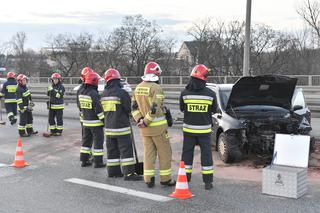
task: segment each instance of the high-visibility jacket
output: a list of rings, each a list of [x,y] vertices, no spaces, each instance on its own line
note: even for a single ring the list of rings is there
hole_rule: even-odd
[[[63,85],[62,85],[60,81],[59,83],[50,85],[48,88],[48,90],[47,94],[50,98],[50,109],[64,109],[64,97],[65,89]]]
[[[105,135],[110,136],[116,136],[127,135],[131,133],[129,114],[131,111],[131,99],[129,95],[125,90],[121,88],[120,82],[115,80],[109,82],[104,91],[101,98],[101,102],[105,115]]]
[[[180,109],[184,114],[183,132],[195,135],[196,134],[207,134],[211,133],[212,129],[212,114],[216,112],[216,98],[214,92],[208,88],[204,87],[206,88],[200,89],[202,90],[193,91],[186,89],[181,92],[180,99]]]
[[[27,109],[30,104],[32,100],[30,92],[27,86],[26,85],[22,85],[18,84],[16,93],[16,97],[18,108],[19,111],[23,111]]]
[[[97,87],[90,85],[86,84],[82,90],[81,91],[78,97],[79,101],[80,109],[82,111],[83,115],[83,126],[86,127],[95,127],[104,126],[104,115],[102,107],[100,101],[100,97],[97,90]]]
[[[157,83],[151,82],[146,82],[144,81],[137,86],[132,96],[132,115],[137,123],[141,118],[142,118],[147,127],[143,128],[140,128],[141,134],[144,136],[156,136],[162,134],[168,127],[163,106],[164,94],[161,88]]]
[[[17,103],[16,98],[17,83],[15,79],[11,78],[10,78],[3,84],[2,89],[0,93],[0,97],[4,97],[5,99],[5,103]]]

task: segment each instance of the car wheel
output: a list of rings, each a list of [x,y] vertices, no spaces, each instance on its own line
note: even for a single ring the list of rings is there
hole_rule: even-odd
[[[231,163],[237,161],[241,158],[241,152],[237,143],[237,141],[236,137],[230,136],[226,136],[225,133],[221,133],[219,136],[218,141],[218,150],[219,156],[222,161],[226,163]]]
[[[316,149],[315,144],[315,138],[313,137],[311,137],[310,142],[309,154],[313,153],[314,151],[315,153],[315,147]]]

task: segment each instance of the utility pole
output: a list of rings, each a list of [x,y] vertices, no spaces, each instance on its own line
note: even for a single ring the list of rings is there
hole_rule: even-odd
[[[252,0],[247,0],[246,15],[246,20],[245,25],[246,23],[245,30],[245,40],[244,51],[243,68],[243,76],[248,76],[250,75],[249,71],[250,67],[250,41],[251,16],[251,6]]]

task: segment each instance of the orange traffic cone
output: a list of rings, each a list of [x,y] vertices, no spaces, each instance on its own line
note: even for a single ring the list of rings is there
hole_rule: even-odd
[[[184,161],[181,161],[180,164],[177,181],[175,190],[171,195],[170,193],[170,197],[172,197],[180,199],[188,199],[192,197],[193,196],[191,192],[189,191],[188,186],[187,177],[186,175]]]
[[[17,168],[21,168],[30,165],[26,162],[25,162],[23,153],[22,148],[22,142],[20,138],[19,137],[17,144],[16,150],[15,159],[13,164],[10,165]]]

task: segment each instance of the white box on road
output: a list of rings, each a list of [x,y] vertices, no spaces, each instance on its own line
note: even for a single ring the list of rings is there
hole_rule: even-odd
[[[291,198],[298,198],[302,196],[307,193],[308,189],[307,174],[310,140],[310,136],[298,135],[294,135],[276,134],[275,141],[274,154],[273,165],[267,167],[263,169],[262,180],[262,193],[271,195],[280,196]]]
[[[271,195],[280,196],[291,198],[298,198],[304,195],[308,191],[307,174],[307,169],[303,168],[283,166],[275,165],[271,167],[269,166],[263,169],[262,193]]]

